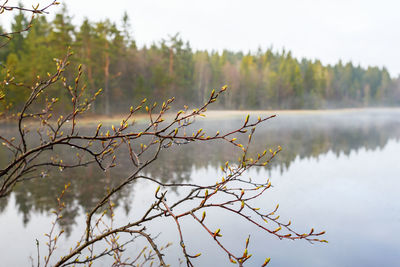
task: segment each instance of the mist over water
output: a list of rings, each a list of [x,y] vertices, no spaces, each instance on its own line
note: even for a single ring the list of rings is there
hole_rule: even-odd
[[[251,266],[260,266],[266,257],[272,257],[271,266],[396,266],[400,259],[400,234],[397,229],[400,224],[400,206],[398,199],[400,168],[398,155],[400,150],[400,110],[362,110],[350,112],[282,113],[257,129],[252,148],[254,152],[281,145],[283,150],[268,168],[253,170],[245,176],[257,179],[271,179],[273,186],[257,203],[260,208],[268,210],[280,204],[279,214],[283,220],[292,220],[292,225],[300,232],[307,232],[312,226],[318,231],[326,230],[327,244],[310,244],[305,241],[282,241],[257,229],[238,219],[234,219],[221,212],[207,213],[208,223],[223,230],[222,242],[242,252],[245,238],[251,233],[249,252],[254,255],[249,261]],[[84,215],[104,193],[107,188],[117,184],[130,172],[128,159],[122,155],[119,167],[107,173],[101,172],[94,166],[62,172],[52,172],[44,179],[33,180],[18,186],[9,198],[0,200],[0,235],[4,240],[13,239],[13,243],[1,242],[0,253],[6,266],[29,265],[29,256],[35,256],[35,238],[44,243],[43,234],[49,231],[52,218],[51,211],[56,205],[56,198],[66,183],[71,182],[71,187],[65,199],[66,209],[61,225],[68,232],[66,242],[61,243],[58,254],[68,250],[71,242],[78,240],[83,231]],[[226,160],[236,161],[240,151],[228,145],[216,143],[204,144],[191,143],[183,146],[176,146],[161,153],[157,164],[146,170],[147,174],[164,181],[179,182],[192,180],[201,183],[216,181],[221,175],[219,168]],[[229,266],[230,262],[200,227],[189,220],[183,220],[184,234],[189,251],[204,253],[196,262],[200,266]],[[126,188],[113,200],[116,204],[116,215],[121,224],[139,215],[151,203],[155,188],[144,182],[137,182]],[[180,249],[175,225],[172,220],[162,220],[146,225],[152,234],[161,234],[157,240],[161,245],[170,241],[174,244],[167,252],[167,262],[177,267]],[[199,121],[196,128],[203,128],[209,133],[228,131],[243,123],[243,116],[232,116]],[[7,153],[3,148],[0,152],[0,169],[7,163]],[[170,192],[169,199],[174,200],[179,192]],[[133,252],[140,246],[136,245],[130,248]],[[0,131],[7,131],[3,126]]]

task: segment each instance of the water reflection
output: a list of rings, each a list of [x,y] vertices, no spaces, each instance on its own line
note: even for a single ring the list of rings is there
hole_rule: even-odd
[[[343,154],[347,155],[360,149],[371,150],[382,149],[392,139],[398,140],[400,136],[400,118],[397,113],[385,112],[359,112],[357,113],[307,114],[303,115],[283,114],[265,124],[257,130],[253,145],[254,150],[261,150],[267,147],[275,147],[279,144],[284,148],[271,167],[278,166],[281,172],[285,172],[296,159],[317,158],[321,155],[330,152],[338,156]],[[67,233],[71,231],[77,217],[81,213],[89,211],[107,189],[116,185],[131,172],[129,158],[122,150],[118,169],[105,173],[94,165],[78,169],[66,170],[62,172],[51,172],[48,177],[29,181],[19,185],[15,189],[13,195],[16,201],[15,208],[23,214],[24,225],[29,222],[31,214],[47,212],[53,209],[56,205],[55,197],[59,194],[66,183],[71,182],[71,188],[65,199],[66,205],[64,219],[61,223]],[[235,147],[218,143],[202,144],[191,143],[183,146],[177,146],[162,152],[157,163],[146,170],[148,174],[163,181],[180,182],[190,180],[194,172],[202,168],[217,168],[228,159],[235,160],[239,152]],[[242,119],[233,117],[210,120],[204,123],[199,121],[198,128],[204,128],[211,133],[218,131],[227,131],[242,123]],[[129,213],[134,183],[116,195],[115,203]],[[3,148],[0,152],[0,167],[4,166],[7,162],[7,153]],[[0,212],[3,212],[8,203],[9,199],[0,199]],[[59,151],[64,155],[75,154],[68,148],[64,151]],[[2,131],[8,131],[4,127]]]

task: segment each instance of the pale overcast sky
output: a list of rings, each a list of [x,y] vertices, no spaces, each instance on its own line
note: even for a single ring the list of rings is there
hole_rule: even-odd
[[[127,11],[131,19],[134,37],[139,45],[148,44],[179,32],[184,40],[188,40],[194,49],[220,50],[224,49],[248,51],[272,46],[276,49],[290,50],[298,58],[320,59],[324,63],[335,63],[340,59],[344,61],[352,60],[354,64],[385,66],[394,75],[400,75],[400,0],[281,0],[277,1],[261,0],[204,0],[200,1],[180,0],[115,0],[111,1],[101,0],[59,0],[68,6],[70,14],[74,16],[74,22],[79,23],[84,16],[94,21],[107,18],[120,23],[123,12]],[[23,0],[24,5],[34,2],[47,3],[52,1],[38,0]],[[0,15],[3,25],[8,17]],[[9,0],[12,4],[18,1]]]

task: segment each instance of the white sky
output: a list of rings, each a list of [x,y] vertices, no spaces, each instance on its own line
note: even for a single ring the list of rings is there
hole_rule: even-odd
[[[125,9],[130,16],[134,37],[139,45],[148,44],[179,32],[184,40],[190,41],[192,47],[196,49],[220,50],[224,49],[248,51],[272,46],[276,49],[290,50],[298,58],[320,59],[324,63],[335,63],[340,59],[347,61],[351,60],[354,64],[383,66],[387,67],[391,74],[396,76],[400,74],[400,0],[282,0],[278,1],[262,0],[204,0],[200,1],[190,0],[117,0],[110,1],[102,0],[59,0],[68,6],[70,14],[74,16],[75,23],[79,23],[85,16],[94,21],[107,18],[119,23]],[[52,0],[22,0],[25,5],[35,2],[48,3]],[[4,25],[10,19],[0,14],[0,19]],[[10,0],[11,4],[17,0]]]

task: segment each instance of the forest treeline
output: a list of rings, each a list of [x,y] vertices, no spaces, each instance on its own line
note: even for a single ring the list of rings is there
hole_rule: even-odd
[[[128,16],[124,15],[120,26],[107,20],[95,22],[86,19],[78,26],[73,25],[65,7],[49,22],[44,15],[35,20],[30,30],[14,37],[7,46],[0,49],[1,73],[8,67],[19,82],[36,83],[39,76],[43,77],[55,70],[55,59],[63,57],[69,45],[75,54],[71,59],[71,67],[66,75],[72,83],[77,71],[76,66],[82,63],[85,73],[81,84],[85,83],[92,94],[100,88],[104,90],[91,112],[106,114],[123,112],[145,97],[154,101],[160,101],[175,96],[179,105],[203,103],[213,89],[226,84],[231,88],[221,100],[220,108],[231,109],[308,109],[342,107],[391,106],[400,104],[400,80],[391,78],[387,69],[375,67],[364,68],[348,63],[339,62],[334,65],[323,65],[319,60],[297,59],[288,50],[277,51],[271,48],[250,53],[223,51],[224,52],[194,51],[188,42],[184,42],[179,35],[171,36],[149,46],[138,47],[131,35],[131,28]],[[28,88],[9,86],[6,97],[16,110],[30,93]],[[10,23],[13,31],[20,31],[28,25],[28,19],[21,13],[16,13]],[[68,109],[69,98],[61,86],[52,88],[54,95],[60,98],[59,109]],[[0,29],[3,33],[4,24]]]

